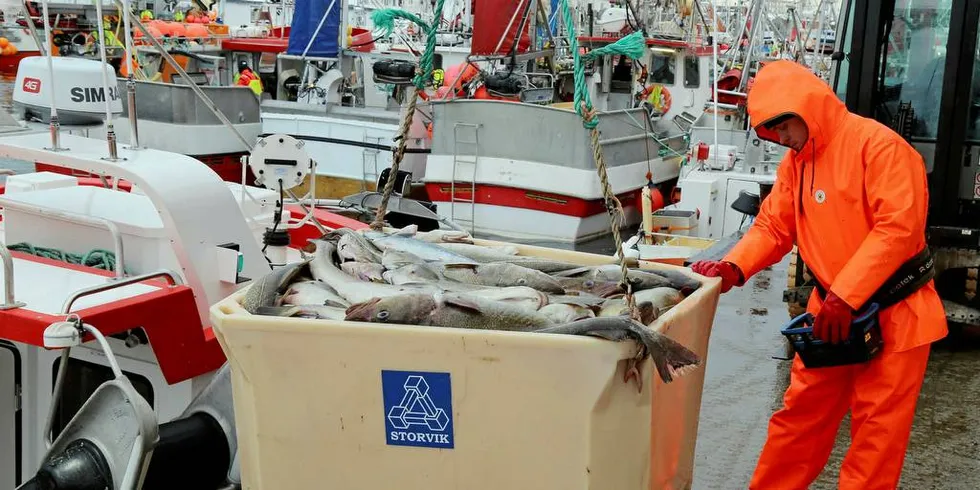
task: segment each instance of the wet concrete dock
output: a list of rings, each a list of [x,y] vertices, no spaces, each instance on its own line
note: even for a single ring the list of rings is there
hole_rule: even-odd
[[[783,393],[788,385],[790,362],[771,358],[786,355],[786,344],[779,330],[789,318],[780,294],[786,286],[787,259],[753,278],[743,288],[736,288],[721,297],[710,340],[695,462],[694,489],[743,489],[747,487],[766,436],[768,419],[781,405]],[[919,401],[900,488],[921,490],[938,489],[980,489],[980,343],[974,338],[956,335],[934,345]],[[848,421],[845,417],[833,452],[825,470],[810,488],[814,490],[835,489],[840,465],[850,441]]]

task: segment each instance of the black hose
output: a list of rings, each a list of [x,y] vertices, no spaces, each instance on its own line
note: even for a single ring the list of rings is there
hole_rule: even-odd
[[[162,424],[159,429],[160,442],[155,447],[143,485],[141,490],[213,490],[220,487],[226,481],[231,462],[229,444],[224,431],[214,418],[204,413],[197,413],[188,417]]]

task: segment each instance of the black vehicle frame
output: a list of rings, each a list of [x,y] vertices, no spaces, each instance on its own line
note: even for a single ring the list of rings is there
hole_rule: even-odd
[[[899,132],[923,155],[928,173],[930,201],[927,222],[927,238],[936,260],[936,285],[947,311],[947,318],[954,324],[980,325],[980,297],[976,294],[978,270],[980,263],[980,52],[978,48],[978,28],[980,24],[980,0],[843,0],[841,7],[831,86],[852,112],[878,120]],[[800,312],[809,294],[809,276],[803,263],[794,256],[788,289],[783,293],[791,312]]]

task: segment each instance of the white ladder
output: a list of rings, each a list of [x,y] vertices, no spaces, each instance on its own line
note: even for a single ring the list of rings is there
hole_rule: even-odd
[[[450,220],[457,221],[457,215],[455,209],[455,203],[469,203],[471,212],[469,216],[470,226],[470,234],[474,233],[475,227],[475,188],[479,155],[479,124],[457,122],[454,126],[454,154],[452,172],[452,179],[450,183]],[[458,184],[469,185],[469,198],[461,198],[457,196],[456,188]],[[460,171],[469,176],[469,180],[460,178]]]
[[[380,150],[376,148],[364,148],[362,152],[362,170],[361,191],[368,191],[368,182],[372,182],[376,185],[379,179],[378,160]],[[370,136],[365,134],[362,140],[365,143],[381,145],[382,138]]]

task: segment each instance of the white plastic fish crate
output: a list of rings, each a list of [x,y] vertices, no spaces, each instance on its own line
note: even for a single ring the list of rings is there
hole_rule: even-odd
[[[251,490],[307,489],[492,490],[581,490],[690,489],[708,342],[720,291],[718,279],[706,279],[678,266],[643,263],[643,270],[675,269],[703,281],[701,287],[656,320],[652,328],[680,342],[700,356],[701,366],[665,385],[658,377],[649,358],[644,364],[642,393],[634,382],[623,382],[627,360],[635,354],[637,344],[580,336],[366,323],[251,315],[239,304],[247,288],[211,307],[211,322],[231,365],[243,488]],[[615,257],[475,239],[478,245],[514,245],[519,253],[587,265],[614,263]]]

